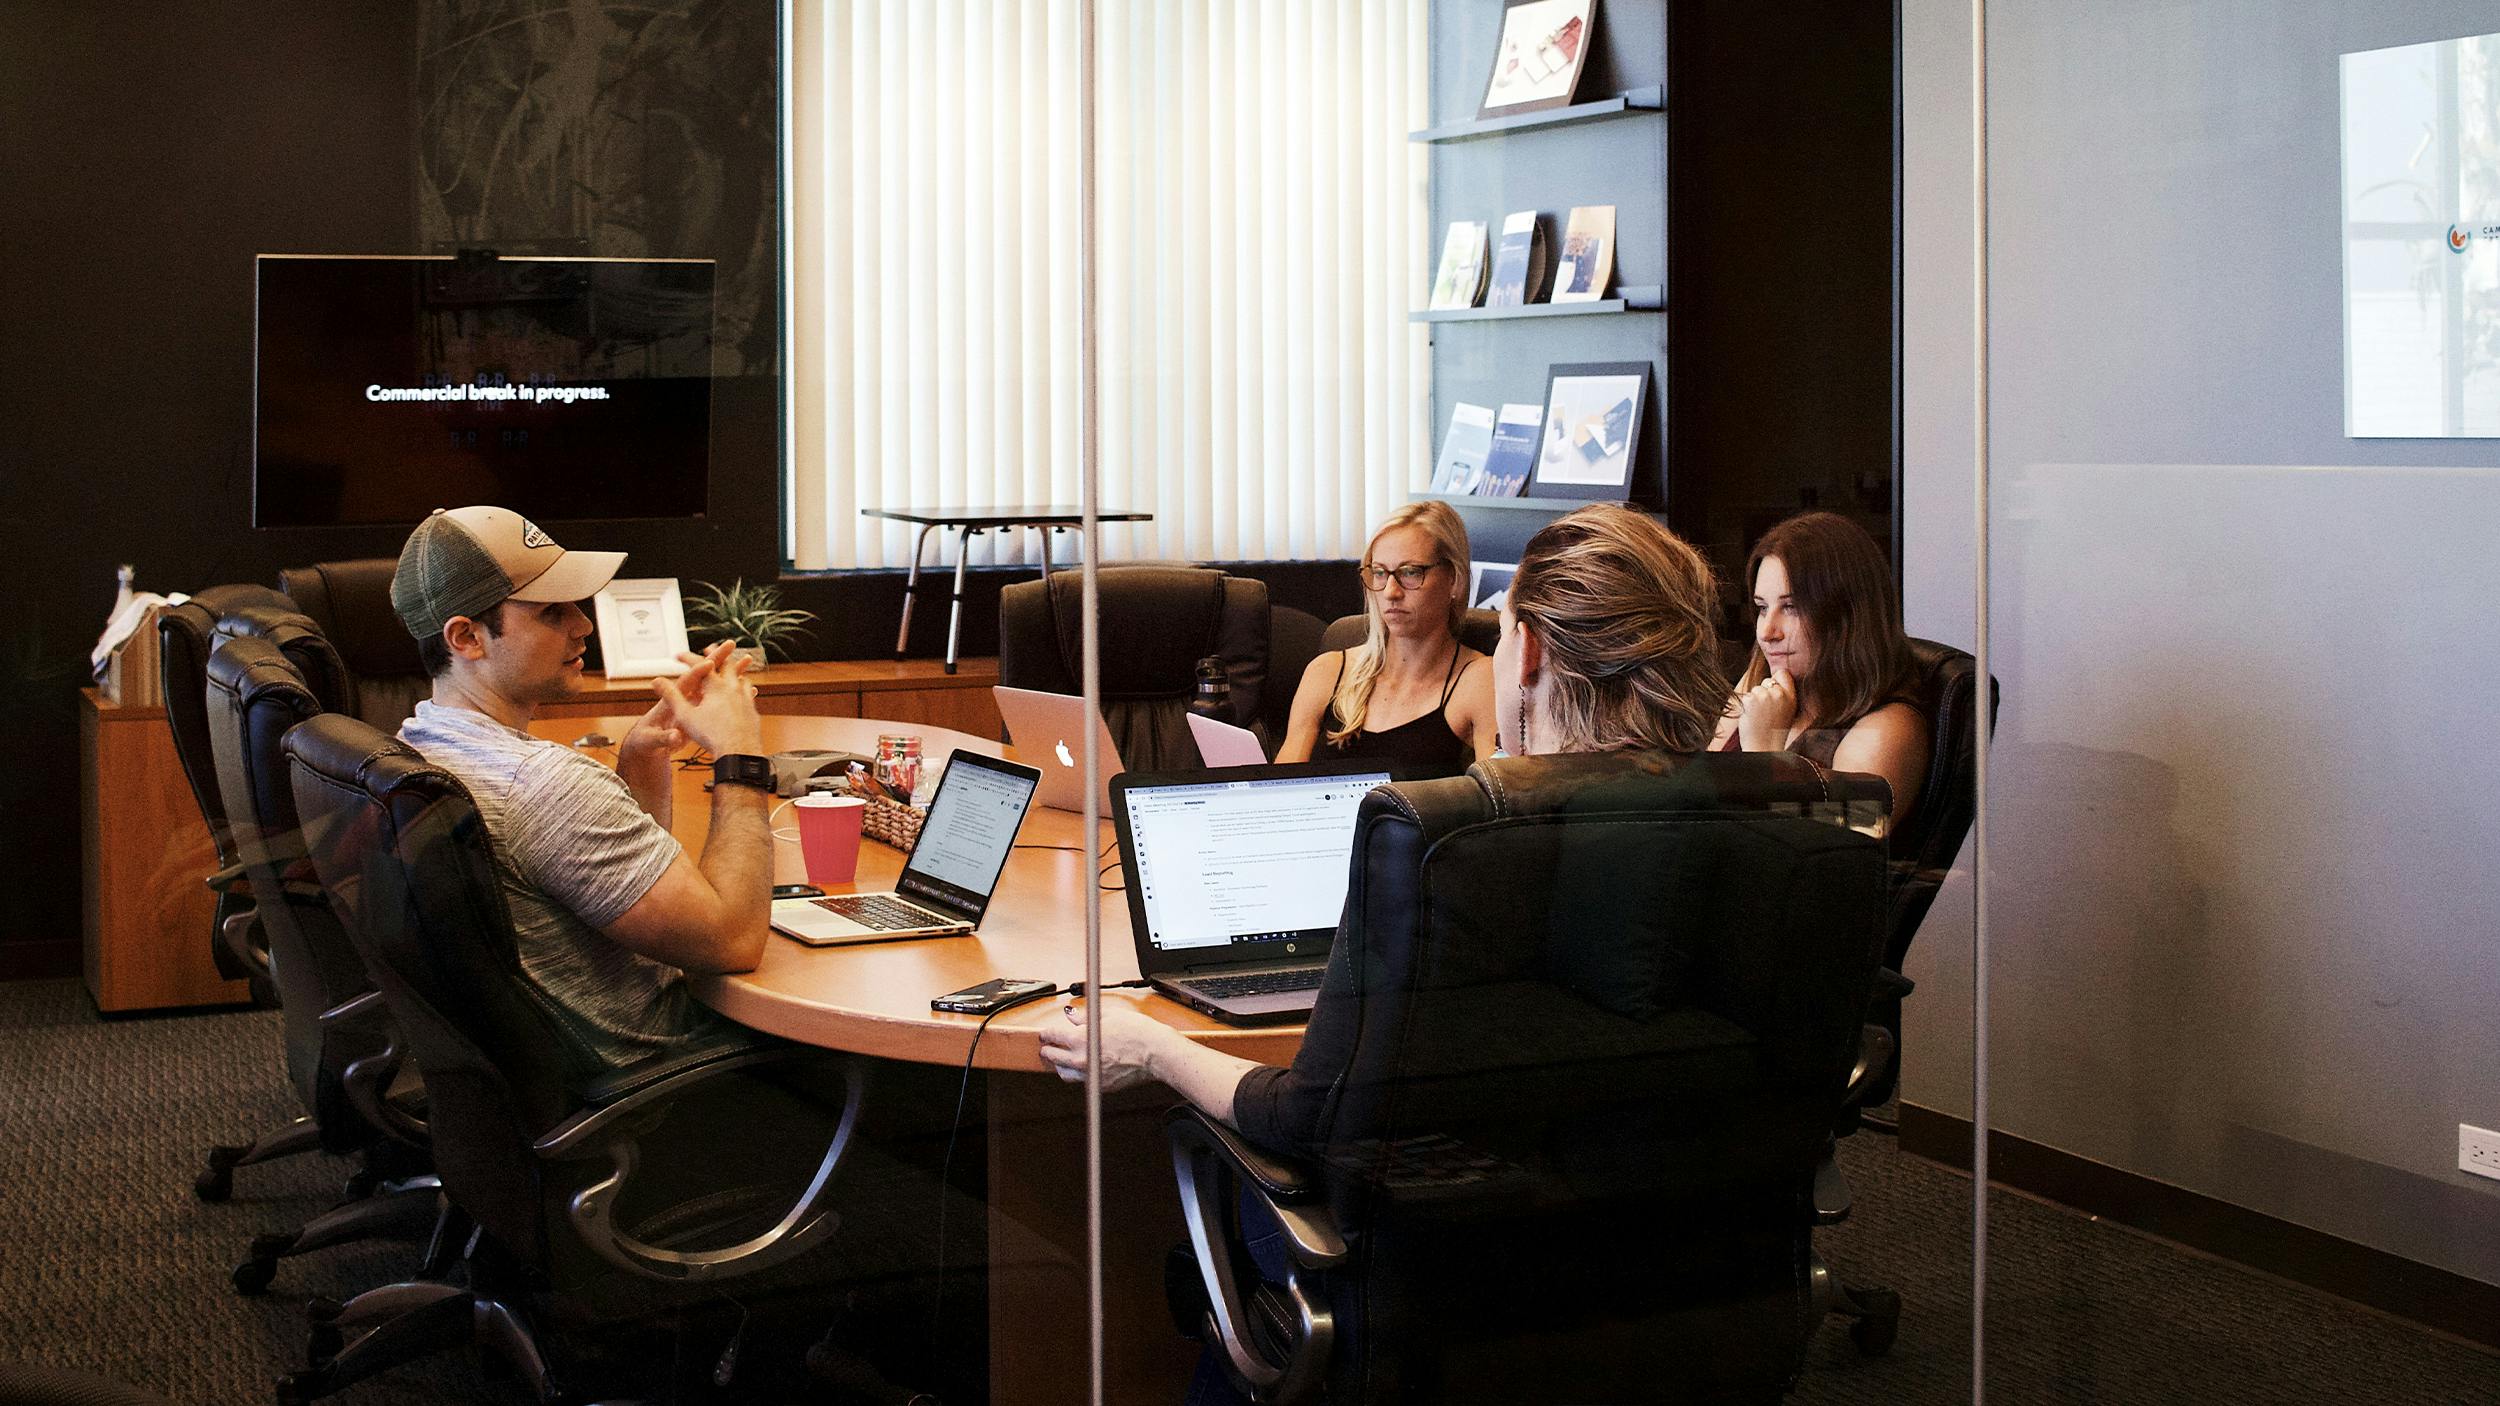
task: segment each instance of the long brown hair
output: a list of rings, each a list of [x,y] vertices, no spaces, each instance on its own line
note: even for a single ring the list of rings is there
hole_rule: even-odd
[[[1529,539],[1509,589],[1508,604],[1520,627],[1533,630],[1544,651],[1548,723],[1562,731],[1560,751],[1660,748],[1689,754],[1707,748],[1726,696],[1715,653],[1716,588],[1708,563],[1694,548],[1644,514],[1616,506],[1596,504],[1555,520]]]
[[[1813,650],[1812,674],[1800,683],[1811,704],[1811,721],[1816,728],[1848,726],[1883,704],[1909,677],[1914,663],[1900,620],[1892,571],[1881,549],[1863,528],[1841,515],[1817,511],[1794,516],[1771,528],[1753,547],[1744,570],[1749,625],[1759,613],[1749,602],[1764,559],[1779,558],[1787,575],[1792,599],[1807,623]],[[1768,671],[1757,639],[1738,694],[1758,684]]]

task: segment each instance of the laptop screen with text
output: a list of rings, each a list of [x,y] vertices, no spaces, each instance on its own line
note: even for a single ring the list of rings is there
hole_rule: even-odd
[[[1122,792],[1138,907],[1144,917],[1149,941],[1157,953],[1202,952],[1209,958],[1245,944],[1333,937],[1344,903],[1355,823],[1363,795],[1393,778],[1382,771],[1133,786]]]
[[[909,897],[933,901],[977,918],[982,913],[1010,852],[1039,777],[1030,769],[960,750],[952,756],[896,889]]]

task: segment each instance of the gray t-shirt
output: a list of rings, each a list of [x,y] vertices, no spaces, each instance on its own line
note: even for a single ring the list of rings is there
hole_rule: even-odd
[[[641,900],[683,850],[679,842],[642,809],[617,773],[591,756],[512,728],[473,710],[420,701],[398,735],[431,763],[451,772],[467,788],[492,839],[504,897],[517,933],[522,974],[567,1015],[576,1044],[606,1068],[619,1068],[713,1027],[722,1020],[692,999],[681,970],[630,951],[599,931]]]

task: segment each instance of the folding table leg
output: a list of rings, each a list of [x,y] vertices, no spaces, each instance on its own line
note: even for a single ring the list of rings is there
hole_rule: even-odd
[[[950,675],[957,673],[959,632],[970,538],[982,529],[967,526],[960,530],[951,604],[947,647],[943,671]]]
[[[938,524],[923,524],[916,538],[914,552],[907,577],[903,606],[895,653],[897,660],[905,657],[918,582],[920,577],[926,542]]]

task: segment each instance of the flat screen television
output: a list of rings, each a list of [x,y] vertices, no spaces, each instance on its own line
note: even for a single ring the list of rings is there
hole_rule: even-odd
[[[436,507],[491,502],[539,521],[700,517],[708,504],[715,267],[711,260],[261,255],[256,269],[254,523],[260,528],[415,523]]]

